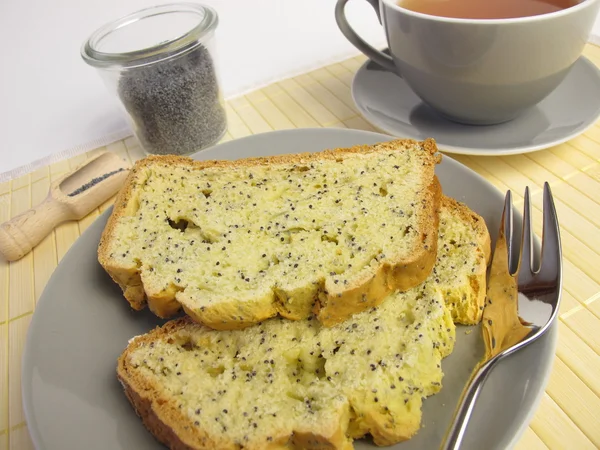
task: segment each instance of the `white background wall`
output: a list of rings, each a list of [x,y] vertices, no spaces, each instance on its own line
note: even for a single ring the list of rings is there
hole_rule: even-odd
[[[106,22],[144,7],[169,2],[166,0],[0,0],[0,40],[3,44],[0,59],[0,181],[9,170],[61,152],[86,147],[111,134],[127,132],[127,128],[114,99],[108,94],[96,73],[82,61],[79,55],[81,44],[92,31]],[[351,56],[357,53],[339,32],[333,14],[335,0],[199,0],[216,8],[220,17],[217,39],[222,86],[226,97],[234,96],[283,78]],[[359,32],[375,45],[384,45],[384,37],[374,12],[364,0],[353,0],[347,7],[351,22]],[[600,36],[600,21],[596,28]]]

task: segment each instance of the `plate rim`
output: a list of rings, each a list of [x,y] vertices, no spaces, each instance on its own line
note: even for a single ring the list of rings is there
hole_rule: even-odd
[[[595,116],[590,116],[583,125],[576,127],[574,131],[557,139],[550,140],[546,143],[534,145],[528,145],[507,149],[503,148],[491,149],[484,149],[476,147],[462,147],[451,145],[447,145],[436,139],[436,142],[441,152],[460,155],[473,156],[505,156],[532,153],[552,147],[560,145],[584,133],[588,130],[593,127],[600,117],[600,101]],[[396,131],[388,127],[383,126],[375,121],[361,102],[357,101],[357,95],[355,91],[356,81],[360,74],[366,72],[366,66],[372,61],[368,58],[358,69],[353,76],[351,84],[351,94],[353,101],[361,116],[363,118],[380,133],[383,133],[402,138],[420,139],[418,137],[412,136],[398,136]],[[580,63],[586,65],[587,69],[594,70],[600,86],[600,69],[584,55],[581,55],[573,65]],[[415,128],[413,126],[406,128]]]
[[[20,376],[23,412],[30,437],[36,449],[46,448],[43,444],[43,438],[35,421],[33,393],[29,387],[34,372],[33,343],[31,336],[34,332],[35,324],[40,320],[39,305],[49,303],[45,298],[49,296],[48,289],[60,265],[66,265],[64,261],[68,261],[67,257],[72,251],[85,242],[85,237],[97,222],[110,214],[112,210],[112,206],[96,218],[84,232],[71,246],[52,273],[38,301],[26,334],[26,339],[21,360],[21,372]],[[264,135],[299,134],[326,134],[330,133],[355,134],[358,140],[362,136],[367,136],[384,141],[396,139],[396,137],[377,132],[362,130],[330,128],[295,128],[297,129],[280,130],[254,134],[222,143],[190,155],[194,159],[202,158],[204,152],[218,147],[242,144],[247,140],[264,139]],[[526,416],[510,438],[508,448],[514,447],[529,425],[538,408],[543,397],[551,374],[558,340],[557,321],[549,328],[554,329],[548,357],[548,369],[541,374],[540,388],[527,411]],[[444,154],[442,160],[460,170],[464,170],[479,181],[501,193],[495,186],[475,171],[448,155]],[[505,435],[510,436],[508,429]]]

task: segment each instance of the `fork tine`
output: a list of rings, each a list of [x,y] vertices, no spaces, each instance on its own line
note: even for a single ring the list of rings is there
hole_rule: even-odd
[[[543,224],[542,247],[542,252],[540,268],[540,275],[547,280],[560,282],[562,261],[560,230],[556,211],[550,186],[547,181],[544,185],[543,212]]]
[[[519,284],[526,282],[531,279],[532,272],[536,272],[533,266],[533,234],[531,222],[532,221],[531,212],[531,200],[529,187],[526,187],[524,197],[523,221],[522,228],[522,235],[520,249],[520,256],[518,264],[518,278]]]
[[[504,236],[506,243],[508,256],[507,254],[508,267],[509,273],[513,273],[512,267],[514,267],[514,262],[513,227],[513,218],[512,195],[511,191],[507,190],[505,197],[505,200],[500,229],[499,239]]]

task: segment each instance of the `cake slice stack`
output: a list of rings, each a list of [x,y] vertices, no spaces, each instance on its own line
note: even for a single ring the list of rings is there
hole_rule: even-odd
[[[439,159],[434,142],[396,141],[382,144],[310,154],[225,162],[194,162],[185,158],[151,157],[138,164],[119,197],[99,248],[99,260],[136,310],[147,304],[155,314],[167,318],[183,307],[188,315],[133,339],[118,361],[118,376],[132,405],[154,437],[169,447],[179,449],[352,449],[354,440],[370,434],[377,445],[389,445],[412,437],[420,428],[422,400],[442,388],[441,360],[453,351],[456,323],[474,324],[480,321],[485,297],[485,275],[490,253],[489,235],[483,219],[462,204],[442,195],[433,171]]]

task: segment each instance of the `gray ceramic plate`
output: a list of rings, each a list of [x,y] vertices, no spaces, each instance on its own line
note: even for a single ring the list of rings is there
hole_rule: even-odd
[[[369,61],[358,70],[352,84],[352,94],[359,111],[376,127],[392,135],[420,140],[430,137],[435,138],[440,149],[446,152],[473,155],[505,155],[532,152],[560,144],[582,133],[594,124],[600,115],[600,71],[584,57],[580,57],[565,79],[552,93],[536,106],[510,122],[491,126],[474,126],[458,124],[444,119],[423,103],[402,79],[373,62]]]
[[[37,450],[79,450],[158,449],[162,448],[145,429],[125,397],[115,375],[116,361],[131,337],[147,332],[162,322],[147,311],[133,312],[123,298],[120,290],[99,265],[96,258],[96,249],[109,212],[105,212],[75,243],[54,272],[39,302],[31,323],[24,355],[22,378],[24,404],[29,429]],[[549,333],[530,347],[501,363],[488,380],[478,404],[464,445],[464,449],[503,449],[511,446],[527,425],[543,392],[553,359],[557,333],[555,326]],[[196,155],[197,159],[234,159],[243,157],[312,151],[390,140],[389,136],[359,131],[332,129],[304,129],[257,135],[223,144]],[[479,329],[466,335],[467,328],[458,328],[456,351],[442,363],[445,374],[443,391],[425,401],[422,428],[416,437],[395,447],[401,450],[437,448],[467,377],[483,350]],[[497,230],[504,196],[476,174],[449,158],[445,158],[437,171],[445,193],[465,202],[484,217],[492,233]],[[355,448],[368,448],[372,446],[368,441],[358,441]]]

